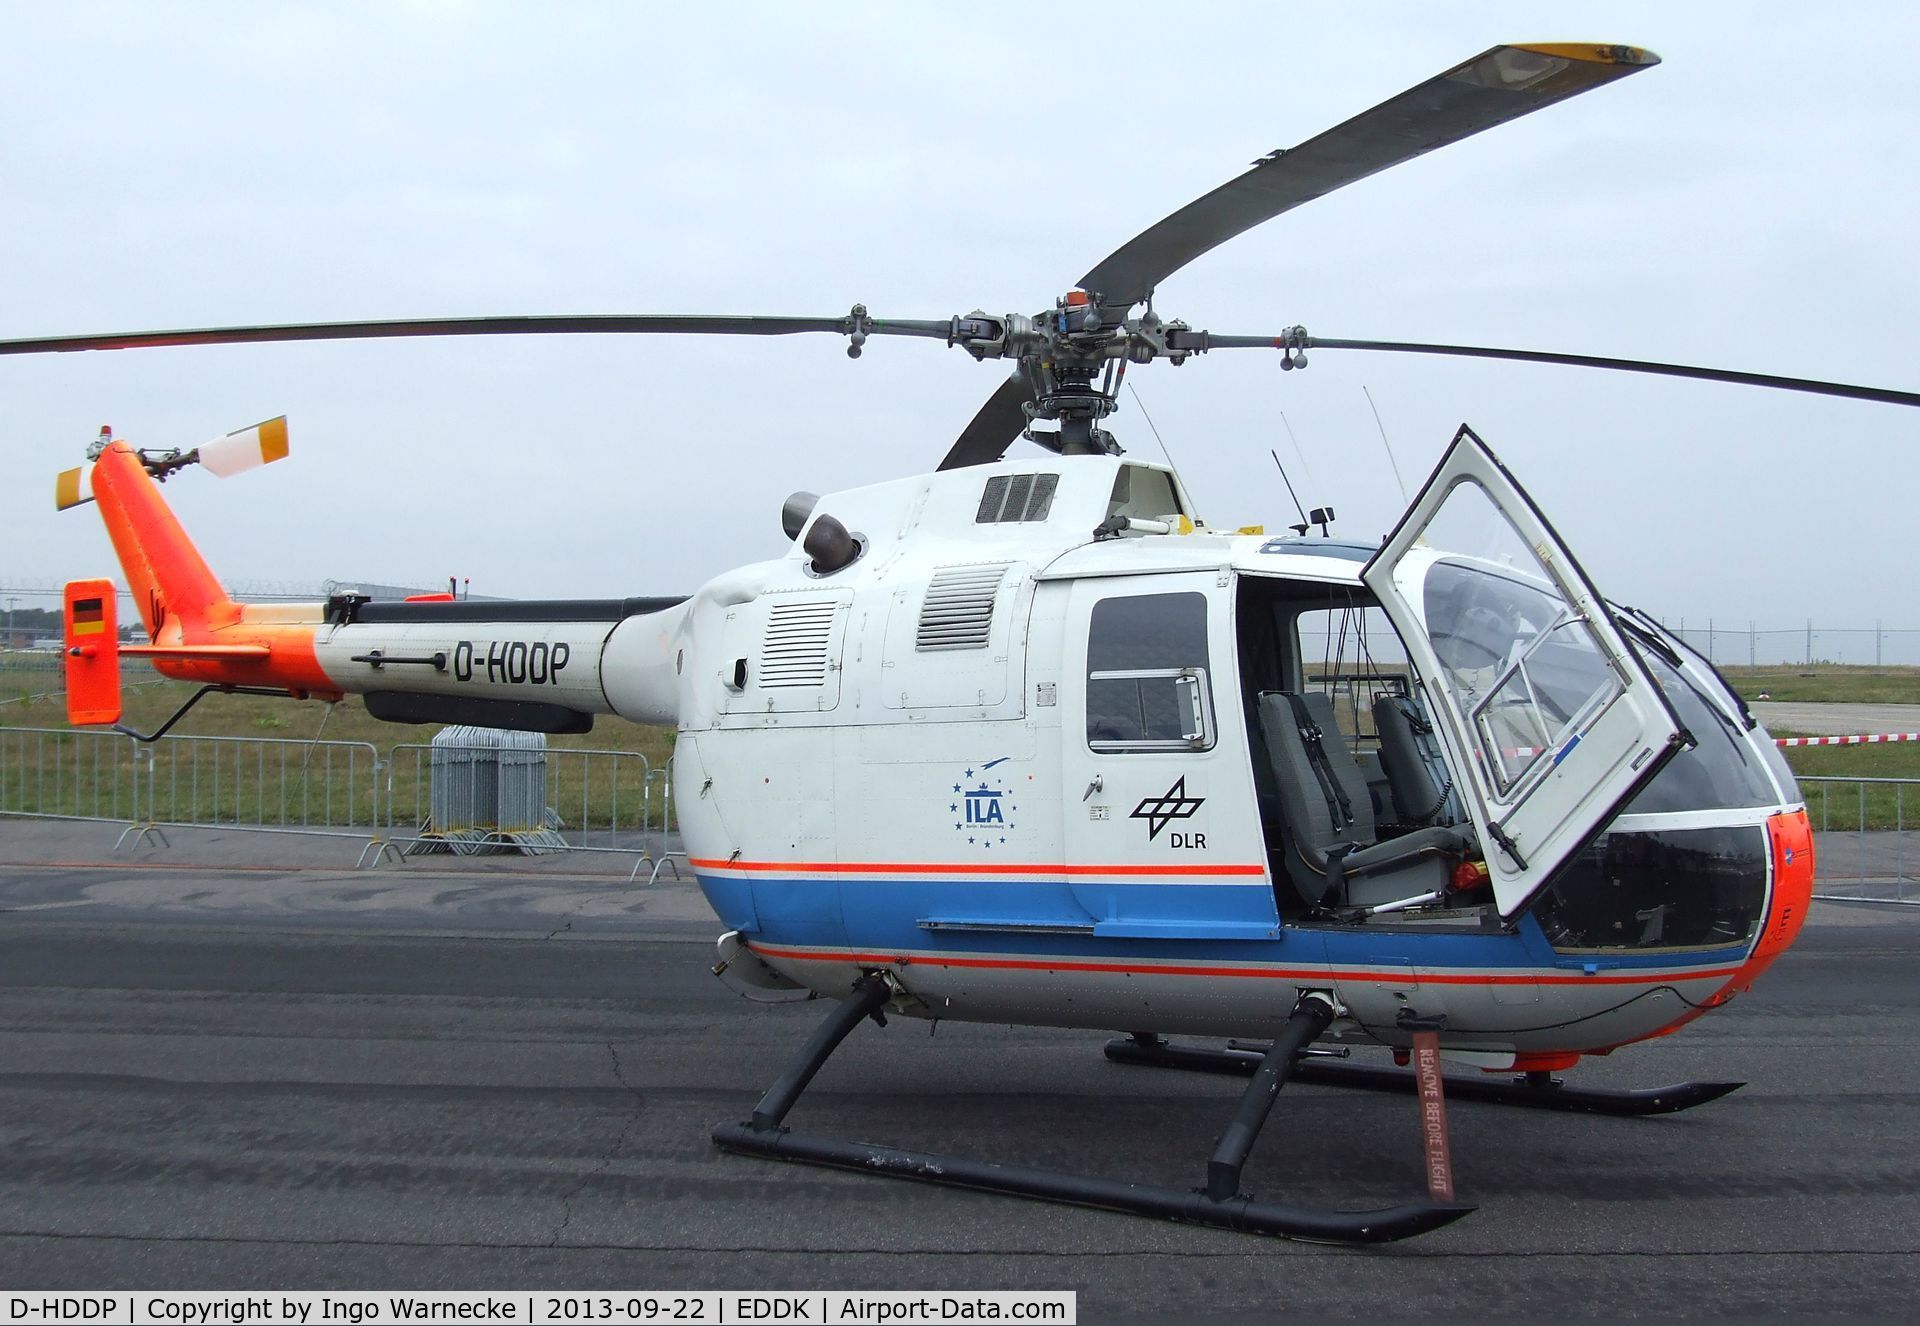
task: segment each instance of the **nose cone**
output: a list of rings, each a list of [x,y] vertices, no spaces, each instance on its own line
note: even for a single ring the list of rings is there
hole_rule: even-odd
[[[1803,927],[1811,902],[1815,871],[1814,841],[1808,814],[1804,808],[1771,816],[1767,822],[1772,851],[1772,879],[1767,913],[1753,952],[1735,977],[1709,1001],[1714,1006],[1750,989],[1756,979],[1794,942]]]
[[[1808,814],[1805,808],[1772,816],[1768,822],[1773,854],[1773,884],[1766,921],[1750,963],[1755,975],[1791,945],[1800,932],[1810,905],[1815,872],[1814,842]]]

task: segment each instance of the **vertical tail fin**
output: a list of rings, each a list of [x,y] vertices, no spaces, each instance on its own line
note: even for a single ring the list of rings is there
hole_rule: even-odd
[[[100,579],[70,582],[65,587],[64,669],[69,721],[76,726],[117,723],[122,713],[116,611],[116,588],[110,580]]]
[[[98,457],[91,474],[91,487],[150,639],[155,643],[191,643],[205,639],[207,632],[235,623],[241,615],[165,502],[136,450],[116,440]]]

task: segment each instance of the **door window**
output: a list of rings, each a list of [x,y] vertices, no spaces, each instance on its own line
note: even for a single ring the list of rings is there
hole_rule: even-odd
[[[1624,688],[1585,619],[1577,613],[1541,561],[1480,485],[1468,479],[1452,488],[1424,532],[1428,544],[1449,553],[1433,565],[1425,578],[1423,605],[1428,635],[1442,664],[1441,680],[1469,721],[1472,738],[1492,782],[1495,803],[1508,805],[1535,772]]]
[[[1214,745],[1214,725],[1209,683],[1206,597],[1199,592],[1108,597],[1095,604],[1090,617],[1087,660],[1086,711],[1088,745],[1095,751],[1206,750]]]

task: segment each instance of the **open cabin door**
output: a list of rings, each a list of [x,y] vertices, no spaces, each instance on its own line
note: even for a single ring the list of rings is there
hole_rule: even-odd
[[[1664,695],[1625,641],[1593,585],[1519,485],[1472,431],[1463,425],[1435,472],[1362,576],[1399,629],[1429,697],[1429,708],[1450,752],[1458,788],[1482,839],[1497,906],[1504,917],[1514,915],[1688,739]]]

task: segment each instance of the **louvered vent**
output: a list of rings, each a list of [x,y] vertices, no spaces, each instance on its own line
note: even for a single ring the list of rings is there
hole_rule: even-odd
[[[997,590],[1010,564],[998,564],[945,568],[936,573],[926,591],[916,633],[916,650],[925,651],[984,648],[988,645]]]
[[[828,669],[828,649],[837,602],[831,600],[776,603],[772,606],[763,640],[757,682],[761,688],[807,687],[824,685]]]
[[[1053,473],[992,476],[987,480],[976,516],[976,523],[1012,523],[1044,521],[1049,513],[1059,476]]]

